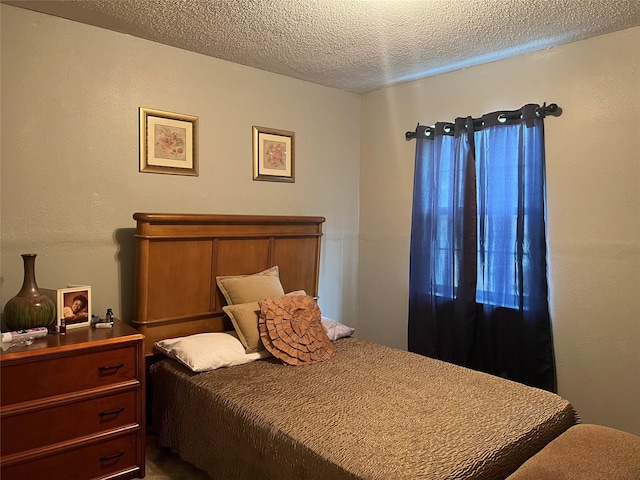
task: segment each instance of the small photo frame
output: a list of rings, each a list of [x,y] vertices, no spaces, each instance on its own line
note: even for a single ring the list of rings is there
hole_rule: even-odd
[[[56,330],[60,331],[61,320],[64,318],[66,327],[68,329],[87,326],[91,325],[92,312],[91,307],[91,286],[71,286],[73,287],[54,289],[42,289],[56,304]]]
[[[253,126],[253,180],[263,181],[286,182],[295,183],[295,133],[290,131]]]
[[[141,107],[139,111],[140,131],[140,162],[139,171],[146,173],[156,173],[194,176],[198,176],[198,157],[197,153],[198,139],[198,117],[189,115],[150,109]]]

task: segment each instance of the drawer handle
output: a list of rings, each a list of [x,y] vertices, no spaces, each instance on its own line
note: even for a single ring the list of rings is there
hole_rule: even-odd
[[[124,407],[121,407],[110,411],[102,412],[99,413],[100,418],[101,417],[108,416],[117,415],[125,410]]]
[[[126,364],[122,363],[120,363],[115,365],[109,366],[103,366],[99,367],[99,369],[101,372],[105,372],[111,370],[116,370],[121,368]]]
[[[119,453],[109,456],[104,456],[100,457],[100,461],[103,462],[105,462],[118,459],[119,458],[125,454],[125,451],[120,451]]]

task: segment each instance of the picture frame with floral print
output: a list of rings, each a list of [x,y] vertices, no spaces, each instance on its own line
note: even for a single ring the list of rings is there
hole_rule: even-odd
[[[184,114],[168,112],[141,107],[139,111],[140,131],[140,162],[139,171],[146,173],[155,173],[194,176],[198,176],[198,117]]]
[[[286,182],[295,183],[295,133],[291,131],[253,126],[253,180],[263,181]]]

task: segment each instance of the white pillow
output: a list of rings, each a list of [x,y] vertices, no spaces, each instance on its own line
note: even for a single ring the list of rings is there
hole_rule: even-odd
[[[330,319],[326,317],[322,317],[321,321],[327,332],[327,335],[332,342],[341,338],[350,337],[355,331],[355,329],[342,324],[334,320]]]
[[[270,353],[265,350],[248,354],[245,351],[245,347],[234,332],[219,332],[215,333],[205,333],[157,341],[154,345],[158,350],[183,364],[194,372],[200,372],[238,365],[269,357]]]

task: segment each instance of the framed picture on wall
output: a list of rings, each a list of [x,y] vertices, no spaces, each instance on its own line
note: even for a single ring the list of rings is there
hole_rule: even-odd
[[[141,107],[139,111],[140,131],[140,162],[139,171],[146,173],[157,173],[181,175],[198,176],[198,157],[197,153],[198,141],[198,117],[189,115],[150,109]]]
[[[62,319],[64,318],[67,329],[91,325],[92,312],[91,307],[91,287],[83,285],[75,285],[67,288],[51,289],[41,289],[56,303],[56,328],[59,332]]]
[[[289,131],[253,126],[253,180],[281,182],[295,182],[295,133]]]

